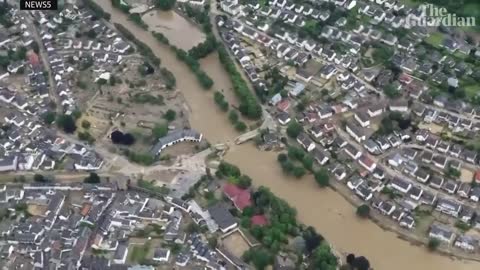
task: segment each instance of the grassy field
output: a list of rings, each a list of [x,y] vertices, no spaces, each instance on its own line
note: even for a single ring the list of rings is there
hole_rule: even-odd
[[[480,85],[469,85],[464,87],[467,97],[472,98],[476,96],[480,93]]]
[[[429,44],[437,48],[440,48],[440,46],[442,43],[444,39],[444,35],[442,33],[438,32],[435,32],[431,34],[425,41]]]
[[[143,245],[132,245],[129,254],[130,252],[129,261],[135,263],[141,263],[147,259],[147,255],[149,254],[150,250],[150,242],[148,241]]]

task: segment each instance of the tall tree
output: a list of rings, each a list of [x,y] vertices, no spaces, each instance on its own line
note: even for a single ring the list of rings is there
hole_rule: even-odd
[[[156,0],[156,5],[159,9],[164,10],[170,10],[175,6],[176,0]]]

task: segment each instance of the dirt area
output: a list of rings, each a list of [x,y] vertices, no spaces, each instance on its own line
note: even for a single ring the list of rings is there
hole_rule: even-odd
[[[435,134],[439,134],[443,131],[443,127],[439,125],[432,123],[429,124],[425,123],[420,123],[419,126],[420,129],[426,129]]]
[[[468,169],[462,168],[461,171],[460,181],[464,182],[468,182],[468,183],[472,182],[473,177],[474,173]]]
[[[187,111],[183,97],[180,92],[174,89],[170,90],[165,88],[163,79],[158,68],[152,67],[145,63],[144,59],[135,55],[125,57],[119,65],[106,68],[110,73],[111,78],[100,83],[94,81],[99,75],[90,68],[77,74],[77,88],[74,92],[82,105],[81,108],[83,112],[82,117],[77,120],[77,133],[88,133],[92,140],[118,150],[117,146],[112,144],[109,138],[110,133],[114,130],[131,133],[135,138],[136,143],[130,147],[131,151],[144,153],[148,151],[154,142],[152,135],[152,129],[157,124],[166,124],[171,129],[188,127]],[[174,111],[176,115],[174,120],[167,122],[163,117],[168,110]]]
[[[45,205],[29,204],[27,209],[28,213],[29,213],[34,216],[43,216],[45,213],[47,209],[47,206]]]
[[[239,232],[235,232],[222,239],[222,243],[228,251],[229,251],[234,255],[239,258],[249,249],[249,245]]]
[[[150,172],[142,177],[146,180],[155,180],[155,185],[159,185],[160,186],[164,184],[168,184],[172,182],[172,181],[175,177],[180,171],[178,170],[156,170]]]

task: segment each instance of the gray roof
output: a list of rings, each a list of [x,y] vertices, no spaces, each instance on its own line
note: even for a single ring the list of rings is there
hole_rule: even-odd
[[[176,130],[169,133],[165,136],[159,139],[157,143],[153,146],[150,152],[153,155],[157,155],[164,147],[170,143],[174,142],[183,138],[189,137],[194,138],[197,140],[201,140],[202,136],[202,134],[190,129],[184,129],[182,130]]]
[[[216,204],[208,208],[208,211],[216,223],[218,224],[221,229],[225,229],[235,224],[236,222],[235,218],[233,216],[228,210],[228,209],[220,204]]]

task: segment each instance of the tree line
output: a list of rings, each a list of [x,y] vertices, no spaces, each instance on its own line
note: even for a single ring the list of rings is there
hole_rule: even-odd
[[[95,16],[99,18],[102,18],[108,21],[111,19],[111,14],[106,12],[96,3],[92,0],[84,0],[85,5],[91,10],[92,10]]]
[[[227,72],[229,76],[233,86],[234,91],[240,103],[239,109],[242,114],[243,115],[251,119],[260,119],[262,116],[262,109],[259,103],[256,98],[250,90],[246,82],[241,75],[237,70],[234,62],[233,62],[224,46],[219,45],[217,50],[220,61]]]

